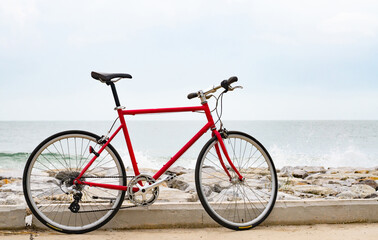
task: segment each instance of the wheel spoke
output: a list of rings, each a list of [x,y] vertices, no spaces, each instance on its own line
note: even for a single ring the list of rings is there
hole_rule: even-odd
[[[99,138],[92,134],[80,131],[67,131],[55,135],[47,139],[40,145],[40,149],[30,156],[26,165],[29,170],[25,172],[23,179],[25,188],[24,191],[29,207],[42,223],[56,230],[73,233],[84,233],[95,229],[110,220],[121,206],[125,193],[124,191],[96,187],[92,187],[85,185],[74,185],[74,180],[80,173],[89,160],[91,156],[88,150],[89,146],[99,147],[96,139]],[[122,163],[114,149],[109,144],[102,153],[103,157],[96,159],[91,167],[83,177],[82,179],[93,177],[90,181],[101,183],[117,185],[126,185],[126,179],[125,171]],[[78,213],[68,207],[72,204],[79,207]],[[119,178],[106,178],[106,176],[122,176]],[[95,178],[100,175],[103,178]],[[75,196],[80,200],[75,200]],[[71,190],[75,187],[75,191]],[[77,195],[81,192],[81,196]]]
[[[246,227],[255,226],[263,221],[273,208],[277,192],[277,179],[274,165],[267,152],[257,141],[245,134],[237,132],[229,132],[227,137],[224,141],[226,149],[233,163],[244,178],[241,182],[237,174],[228,166],[227,168],[231,175],[231,180],[225,172],[217,156],[212,151],[217,141],[212,140],[205,145],[208,150],[202,150],[202,154],[199,158],[196,169],[196,185],[203,190],[199,192],[199,198],[202,204],[213,219],[224,226],[233,229],[239,229],[239,227]]]

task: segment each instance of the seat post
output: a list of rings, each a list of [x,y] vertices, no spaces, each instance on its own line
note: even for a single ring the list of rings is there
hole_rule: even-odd
[[[107,85],[110,85],[112,90],[113,96],[115,101],[116,107],[122,106],[120,104],[120,103],[116,89],[114,82],[109,81],[108,83],[107,81]]]

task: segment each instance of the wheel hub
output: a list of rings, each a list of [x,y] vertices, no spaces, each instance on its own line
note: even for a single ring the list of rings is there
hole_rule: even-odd
[[[80,172],[74,171],[75,172],[65,171],[59,171],[54,177],[60,181],[60,188],[61,188],[63,192],[68,193],[74,189],[77,191],[81,191],[84,189],[85,185],[77,184],[74,183],[74,181],[80,174]],[[85,181],[85,178],[81,178],[81,180]]]

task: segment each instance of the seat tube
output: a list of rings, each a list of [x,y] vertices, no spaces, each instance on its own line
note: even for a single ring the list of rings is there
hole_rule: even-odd
[[[137,164],[133,149],[128,131],[124,116],[122,112],[122,109],[117,109],[119,117],[122,127],[128,150],[131,161],[135,175],[136,176],[138,176],[140,173]]]

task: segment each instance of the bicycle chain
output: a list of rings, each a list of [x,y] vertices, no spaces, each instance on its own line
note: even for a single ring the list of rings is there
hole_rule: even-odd
[[[123,176],[82,176],[82,178],[123,178]],[[76,212],[78,213],[84,213],[99,212],[103,211],[116,210],[116,208],[108,208],[110,209],[93,210],[81,211]],[[129,206],[121,207],[118,209],[124,209],[138,207],[138,205],[132,205],[134,206]],[[135,176],[126,176],[126,178],[132,178]]]
[[[96,212],[107,211],[112,210],[116,210],[116,208],[109,208],[109,209],[94,210],[80,211],[76,212],[79,213],[85,213]],[[134,205],[130,206],[121,207],[118,209],[124,209],[138,207],[138,205]]]
[[[82,178],[123,178],[123,176],[82,176]],[[126,176],[126,178],[132,178],[135,176]]]

